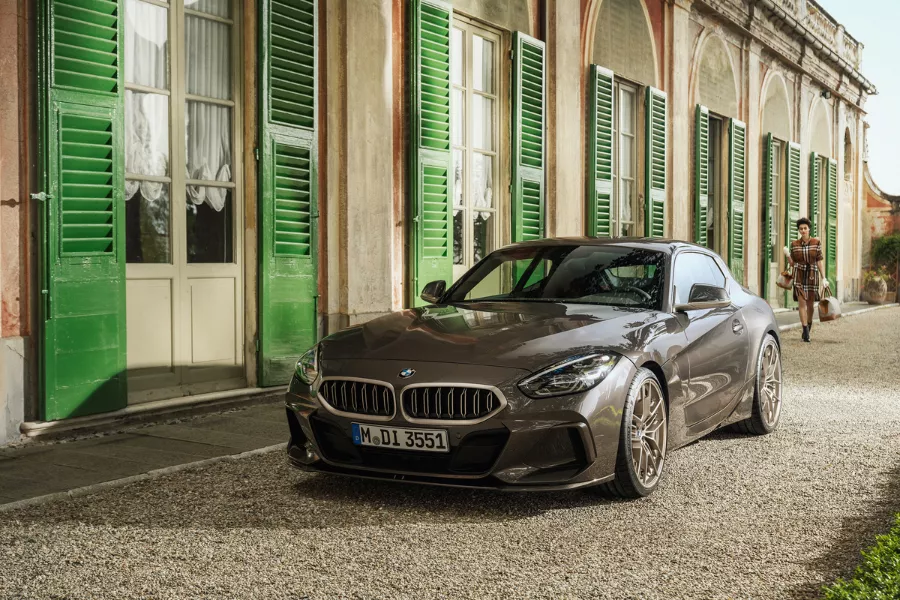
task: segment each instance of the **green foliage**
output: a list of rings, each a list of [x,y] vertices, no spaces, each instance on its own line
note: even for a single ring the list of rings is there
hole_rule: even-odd
[[[872,256],[875,263],[893,266],[895,271],[900,263],[900,233],[896,233],[877,239],[873,243]]]
[[[856,570],[852,579],[845,581],[841,579],[823,590],[825,600],[890,600],[900,598],[900,515],[898,515],[895,524],[889,533],[877,537],[875,547],[863,552],[863,562]]]

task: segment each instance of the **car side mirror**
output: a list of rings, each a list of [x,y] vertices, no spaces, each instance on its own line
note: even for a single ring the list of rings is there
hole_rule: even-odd
[[[685,304],[675,304],[675,312],[685,312],[695,310],[701,310],[727,307],[731,305],[730,297],[726,289],[718,286],[697,283],[693,285],[689,294],[688,302]]]
[[[425,285],[420,295],[421,299],[428,303],[435,304],[439,303],[440,299],[443,295],[446,289],[446,282],[443,280],[436,280]]]

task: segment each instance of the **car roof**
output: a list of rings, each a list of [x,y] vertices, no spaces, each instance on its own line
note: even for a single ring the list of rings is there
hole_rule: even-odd
[[[709,248],[681,240],[676,240],[661,238],[635,237],[622,237],[616,238],[581,236],[570,237],[548,238],[516,243],[505,247],[508,248],[516,248],[577,245],[604,246],[612,246],[634,248],[644,248],[667,253],[672,253],[681,249],[690,249],[697,250],[712,254]]]

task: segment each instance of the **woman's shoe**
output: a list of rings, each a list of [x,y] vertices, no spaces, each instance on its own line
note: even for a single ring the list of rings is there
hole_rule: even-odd
[[[810,329],[808,325],[804,325],[803,328],[802,337],[802,341],[807,343],[810,342],[809,329]]]

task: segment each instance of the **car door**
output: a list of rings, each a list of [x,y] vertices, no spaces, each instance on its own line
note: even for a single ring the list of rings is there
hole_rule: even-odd
[[[685,426],[693,429],[690,434],[698,434],[718,423],[717,417],[724,416],[723,412],[740,389],[742,384],[743,361],[746,354],[746,328],[737,306],[733,304],[724,308],[696,310],[676,313],[676,318],[683,325],[688,344],[680,357],[688,363],[688,397],[684,407]],[[727,288],[726,277],[713,258],[705,253],[688,251],[680,253],[675,257],[673,271],[673,296],[675,305],[687,303],[691,287],[698,283]]]

